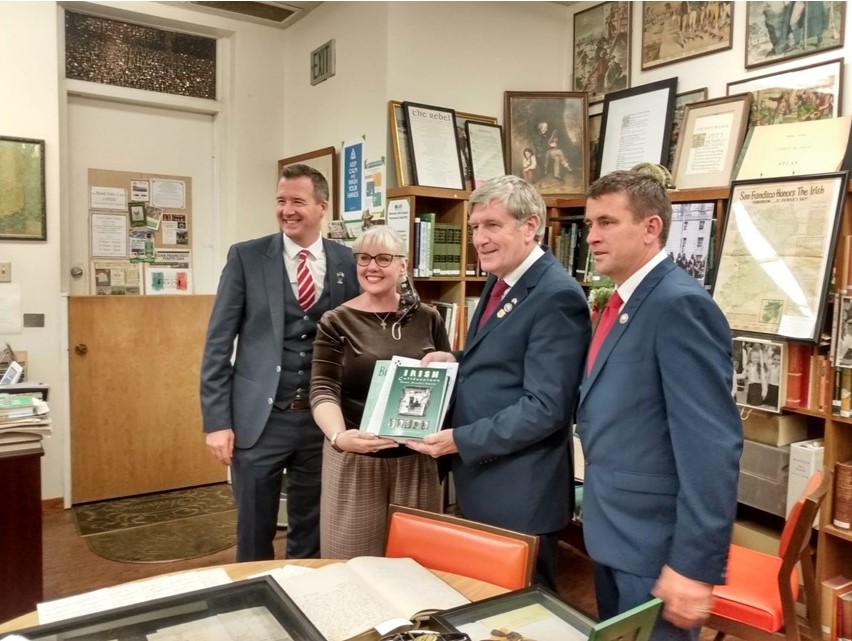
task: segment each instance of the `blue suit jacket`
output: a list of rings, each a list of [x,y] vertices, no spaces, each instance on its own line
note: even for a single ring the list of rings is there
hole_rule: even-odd
[[[209,432],[231,427],[234,431],[236,446],[242,448],[251,447],[256,443],[269,417],[276,394],[280,376],[285,318],[284,292],[289,283],[285,277],[282,233],[236,244],[231,247],[220,280],[209,324],[201,369],[201,401],[204,431]],[[353,255],[350,249],[334,242],[322,240],[327,262],[326,285],[329,289],[331,309],[358,294],[359,288]],[[235,338],[238,338],[233,366],[231,360]]]
[[[731,393],[732,374],[731,335],[727,321],[715,303],[697,282],[667,259],[648,274],[625,305],[617,322],[605,339],[588,377],[583,380],[578,411],[578,429],[586,460],[583,506],[583,526],[586,546],[594,561],[639,576],[656,577],[665,563],[687,577],[713,584],[723,583],[731,531],[736,508],[739,461],[742,445],[741,421]]]
[[[494,313],[479,332],[476,328],[495,279],[488,279],[480,303],[472,319],[464,351],[461,355],[452,424],[459,453],[453,456],[452,467],[460,508],[467,518],[530,533],[546,533],[560,530],[570,519],[573,502],[573,478],[570,444],[570,433],[584,358],[590,336],[590,320],[586,300],[580,287],[550,252],[544,253],[503,297],[502,314]]]

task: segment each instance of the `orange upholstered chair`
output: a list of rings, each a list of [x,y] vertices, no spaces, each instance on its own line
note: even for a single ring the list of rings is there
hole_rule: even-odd
[[[720,641],[727,633],[749,641],[801,641],[795,608],[799,590],[797,563],[801,567],[811,638],[820,641],[822,637],[820,618],[819,590],[816,582],[812,555],[809,546],[813,522],[830,486],[830,472],[817,472],[811,479],[803,495],[791,510],[781,536],[778,555],[770,555],[733,544],[730,548],[727,570],[727,584],[714,588],[712,612],[705,626],[718,631],[715,641]]]
[[[538,548],[538,537],[491,526],[457,517],[399,506],[390,505],[385,557],[410,557],[427,568],[466,576],[514,590],[531,585]]]

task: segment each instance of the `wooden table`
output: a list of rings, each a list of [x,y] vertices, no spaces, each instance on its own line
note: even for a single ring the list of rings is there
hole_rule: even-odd
[[[187,572],[194,572],[205,569],[223,568],[233,581],[243,580],[252,575],[290,564],[316,568],[341,561],[337,560],[317,559],[285,560],[261,561],[220,565],[177,572],[168,574],[181,574]],[[476,601],[508,592],[505,588],[472,578],[441,571],[433,570],[431,571],[471,601]],[[37,612],[31,612],[0,624],[0,635],[9,633],[13,631],[35,626],[39,624]],[[143,581],[148,579],[139,579]]]

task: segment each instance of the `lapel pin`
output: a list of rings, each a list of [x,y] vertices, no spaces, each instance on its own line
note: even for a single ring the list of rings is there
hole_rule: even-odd
[[[498,318],[502,318],[504,317],[506,313],[505,309],[501,309],[496,313],[496,317]]]
[[[622,313],[619,318],[619,323],[623,325],[627,323],[629,319],[629,315],[626,313]]]
[[[338,285],[342,285],[344,280],[344,272],[336,272],[336,282]]]

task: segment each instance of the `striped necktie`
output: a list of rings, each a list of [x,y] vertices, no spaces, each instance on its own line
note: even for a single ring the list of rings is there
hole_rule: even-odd
[[[307,264],[307,259],[310,254],[308,250],[303,249],[299,253],[299,261],[297,267],[298,303],[303,310],[307,311],[314,305],[316,297],[316,292],[314,280]]]

